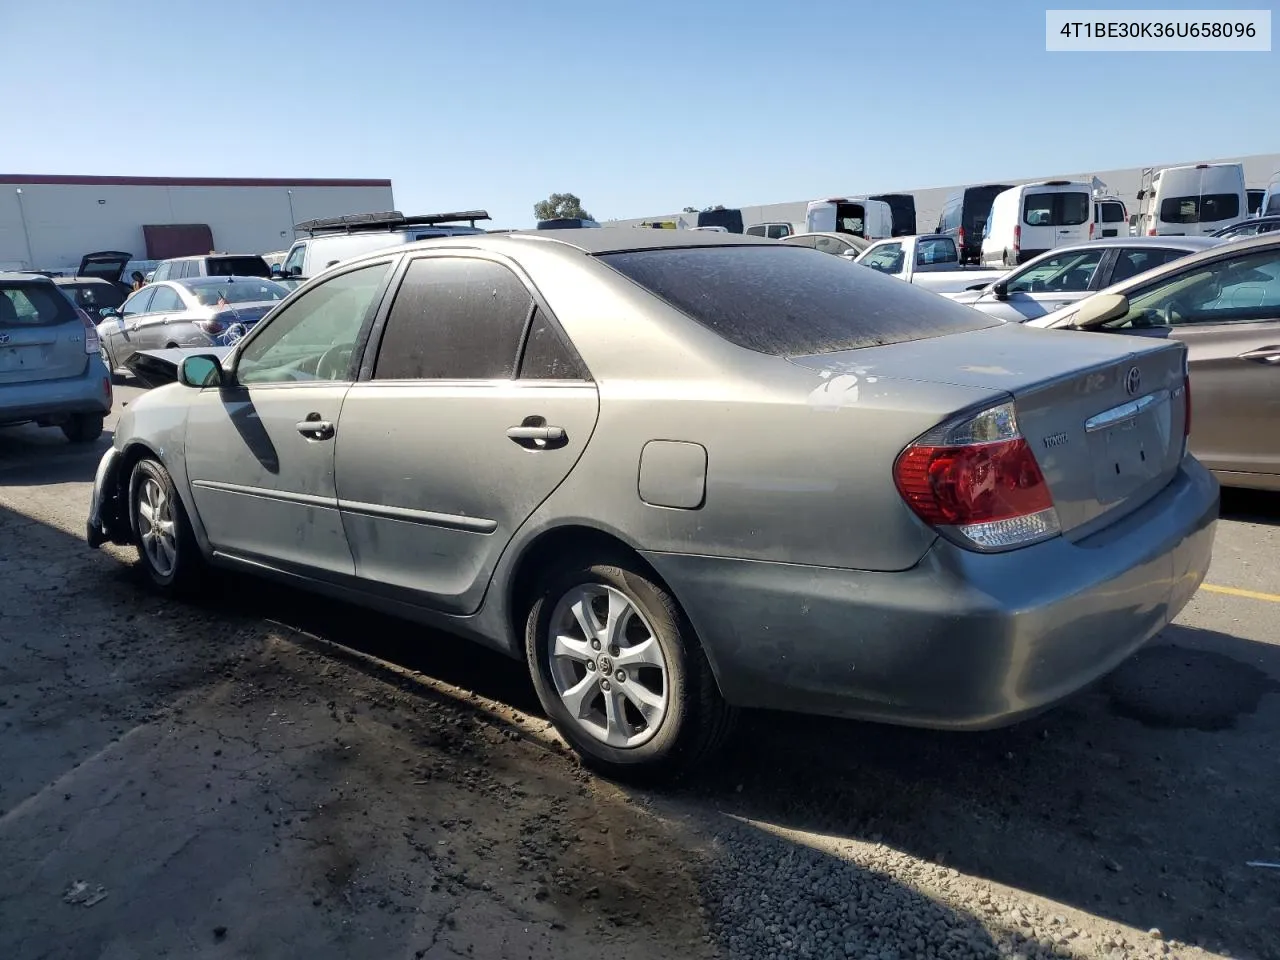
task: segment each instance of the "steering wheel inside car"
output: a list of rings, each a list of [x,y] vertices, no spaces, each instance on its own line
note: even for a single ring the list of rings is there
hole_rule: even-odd
[[[1164,326],[1176,326],[1186,318],[1188,312],[1180,301],[1176,300],[1172,300],[1166,304],[1161,312],[1161,319]]]
[[[316,379],[323,381],[338,380],[346,379],[354,349],[352,344],[341,344],[330,348],[322,355],[316,366]]]

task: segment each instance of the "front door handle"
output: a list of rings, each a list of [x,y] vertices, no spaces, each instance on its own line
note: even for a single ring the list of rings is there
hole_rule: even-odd
[[[320,419],[318,414],[311,414],[307,419],[296,424],[297,431],[309,440],[314,440],[318,441],[330,439],[334,436],[335,430],[332,422]]]
[[[1276,345],[1261,348],[1251,351],[1239,355],[1239,359],[1249,360],[1269,364],[1280,364],[1280,345]]]

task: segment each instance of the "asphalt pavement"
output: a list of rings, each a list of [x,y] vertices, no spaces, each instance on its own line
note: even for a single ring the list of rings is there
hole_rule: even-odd
[[[1280,862],[1280,496],[1227,491],[1209,580],[1174,624],[1099,686],[1028,724],[983,734],[945,734],[801,717],[748,715],[722,762],[689,786],[662,792],[622,790],[582,771],[541,717],[521,664],[403,622],[239,577],[211,576],[209,596],[197,604],[166,603],[144,589],[126,549],[87,550],[82,533],[93,469],[110,436],[85,449],[68,445],[57,430],[0,428],[0,864],[0,957],[690,957],[829,956],[1280,957],[1280,869],[1249,864]],[[140,391],[117,387],[117,412]]]

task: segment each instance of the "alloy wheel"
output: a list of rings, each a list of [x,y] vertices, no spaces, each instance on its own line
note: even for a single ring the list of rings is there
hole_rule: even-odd
[[[169,577],[175,572],[177,560],[177,541],[172,500],[162,484],[153,477],[145,477],[139,491],[137,511],[137,523],[141,545],[151,566],[160,577]]]
[[[557,693],[568,712],[583,731],[614,748],[634,748],[654,737],[667,713],[670,694],[666,658],[654,631],[640,609],[623,593],[614,587],[592,583],[573,587],[558,601],[550,618],[548,652],[551,676]]]

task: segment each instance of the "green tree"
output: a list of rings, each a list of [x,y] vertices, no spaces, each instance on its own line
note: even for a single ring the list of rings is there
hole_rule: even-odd
[[[534,212],[536,220],[546,220],[564,218],[594,219],[582,206],[579,197],[571,193],[552,193],[548,199],[539,202],[534,205]]]
[[[682,211],[684,213],[695,213],[699,212],[695,207],[689,206],[685,206]]]

